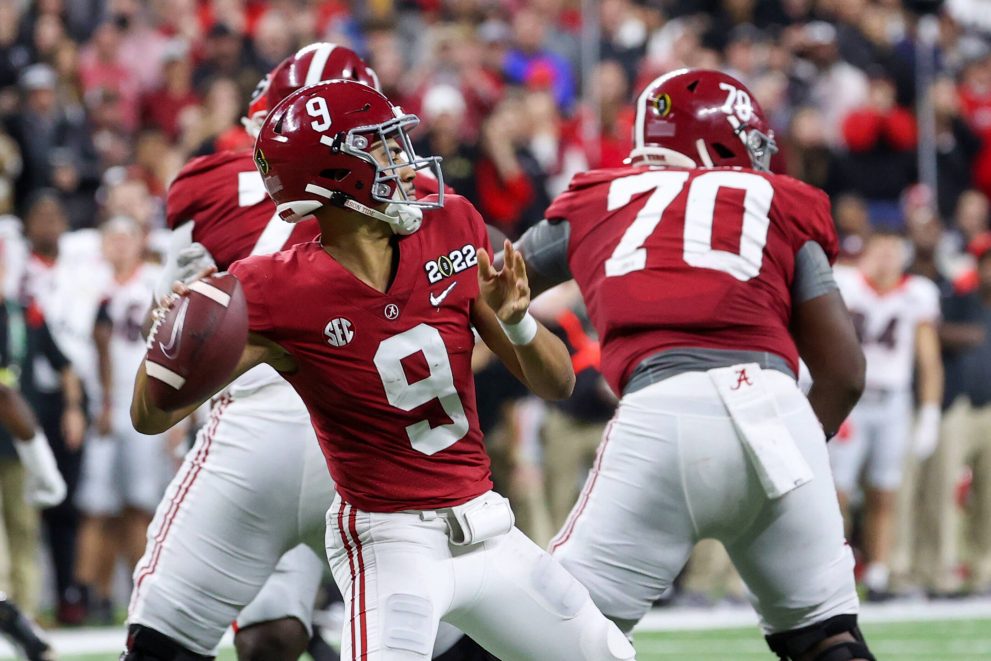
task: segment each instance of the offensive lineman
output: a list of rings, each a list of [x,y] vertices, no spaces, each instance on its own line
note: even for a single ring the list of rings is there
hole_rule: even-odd
[[[576,660],[634,659],[632,645],[595,608],[583,587],[515,528],[506,499],[492,492],[488,464],[476,416],[470,361],[474,328],[506,365],[539,396],[568,397],[575,381],[566,347],[526,313],[530,298],[523,263],[508,246],[508,267],[497,272],[490,266],[486,228],[474,208],[459,196],[412,199],[414,171],[429,167],[443,186],[437,158],[417,158],[405,130],[418,123],[369,87],[345,80],[309,86],[287,98],[268,115],[255,146],[255,160],[282,218],[291,222],[313,213],[320,224],[321,239],[272,256],[253,257],[233,265],[248,301],[251,336],[235,375],[266,361],[291,382],[307,404],[338,493],[327,515],[327,544],[332,570],[350,605],[350,624],[343,638],[342,657],[352,659],[429,659],[439,620],[453,623],[502,659]],[[138,371],[131,420],[146,433],[168,428],[191,410],[161,411],[147,399],[145,372]]]
[[[858,628],[852,554],[845,541],[825,443],[843,421],[862,390],[863,358],[851,323],[830,272],[838,245],[826,196],[815,188],[766,171],[776,145],[759,106],[739,80],[715,71],[679,70],[654,80],[639,97],[630,167],[581,173],[519,242],[536,292],[574,277],[581,289],[601,341],[603,373],[621,399],[582,494],[550,550],[592,593],[594,602],[627,633],[679,573],[698,539],[721,540],[751,592],[770,647],[781,659],[828,661],[873,660]],[[815,382],[807,401],[796,384],[799,354],[808,364]]]
[[[235,643],[241,659],[299,658],[309,639],[313,604],[324,570],[323,552],[324,515],[334,497],[306,408],[289,385],[268,366],[260,366],[233,383],[214,407],[210,424],[205,426],[163,499],[149,529],[145,557],[137,564],[129,613],[129,636],[125,659],[211,658],[226,628],[236,619]],[[174,280],[183,280],[210,263],[222,269],[251,254],[267,254],[316,237],[320,231],[313,219],[291,225],[278,218],[248,151],[218,153],[189,161],[167,192],[167,221],[173,233],[166,270],[157,294],[167,294]],[[346,78],[375,86],[378,78],[351,49],[328,43],[315,43],[287,58],[260,83],[244,121],[246,130],[255,137],[268,110],[297,88],[326,79]]]
[[[913,469],[902,475],[910,450],[920,462],[933,453],[938,441],[943,391],[943,371],[937,325],[940,315],[939,292],[935,284],[923,277],[904,273],[908,257],[905,238],[897,234],[876,232],[868,238],[856,267],[838,267],[834,275],[866,355],[866,392],[852,412],[843,432],[829,444],[830,461],[844,513],[863,471],[865,480],[864,543],[867,564],[862,578],[869,600],[882,600],[889,596],[889,567],[898,508],[910,507],[916,482]],[[914,431],[910,428],[913,408],[912,385],[915,365],[920,407]]]

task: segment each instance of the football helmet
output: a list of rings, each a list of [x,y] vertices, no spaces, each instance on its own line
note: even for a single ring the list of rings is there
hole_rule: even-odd
[[[751,93],[740,81],[719,71],[696,69],[680,69],[661,76],[649,84],[637,99],[634,129],[634,145],[628,163],[656,163],[686,167],[710,167],[735,166],[768,171],[772,155],[778,150],[762,109]]]
[[[334,79],[353,80],[380,89],[378,77],[352,49],[329,42],[317,42],[304,47],[285,59],[260,81],[251,95],[247,116],[241,120],[246,130],[252,137],[256,137],[267,112],[291,93],[307,85]]]
[[[420,158],[416,154],[407,133],[420,123],[415,115],[405,113],[372,87],[353,81],[333,80],[305,87],[285,98],[267,115],[255,144],[254,159],[268,192],[277,205],[277,214],[286,222],[297,222],[326,204],[346,207],[387,223],[399,234],[410,234],[419,228],[423,210],[443,206],[443,179],[439,157]],[[439,194],[428,201],[416,200],[411,185],[404,185],[400,177],[407,168],[430,171],[438,181]],[[372,153],[379,144],[388,146],[378,160]]]

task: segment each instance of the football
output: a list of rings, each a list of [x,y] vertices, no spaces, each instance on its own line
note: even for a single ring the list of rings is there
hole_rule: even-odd
[[[154,329],[149,341],[145,363],[151,401],[160,409],[173,410],[201,401],[225,383],[237,364],[247,341],[248,319],[244,293],[237,278],[228,273],[219,273],[189,284],[190,293],[178,300]]]

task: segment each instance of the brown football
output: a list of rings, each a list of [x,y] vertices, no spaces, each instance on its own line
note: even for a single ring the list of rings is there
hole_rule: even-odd
[[[218,273],[190,284],[190,293],[179,300],[168,312],[151,339],[146,355],[145,367],[151,401],[160,409],[170,411],[201,401],[224,385],[237,364],[247,342],[248,318],[245,297],[239,281],[230,273]]]

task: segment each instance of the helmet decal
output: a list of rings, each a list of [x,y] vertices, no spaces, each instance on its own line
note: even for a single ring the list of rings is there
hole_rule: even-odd
[[[648,100],[652,108],[657,115],[661,117],[665,117],[670,114],[672,104],[670,95],[666,93],[662,93],[662,94],[652,97]]]

